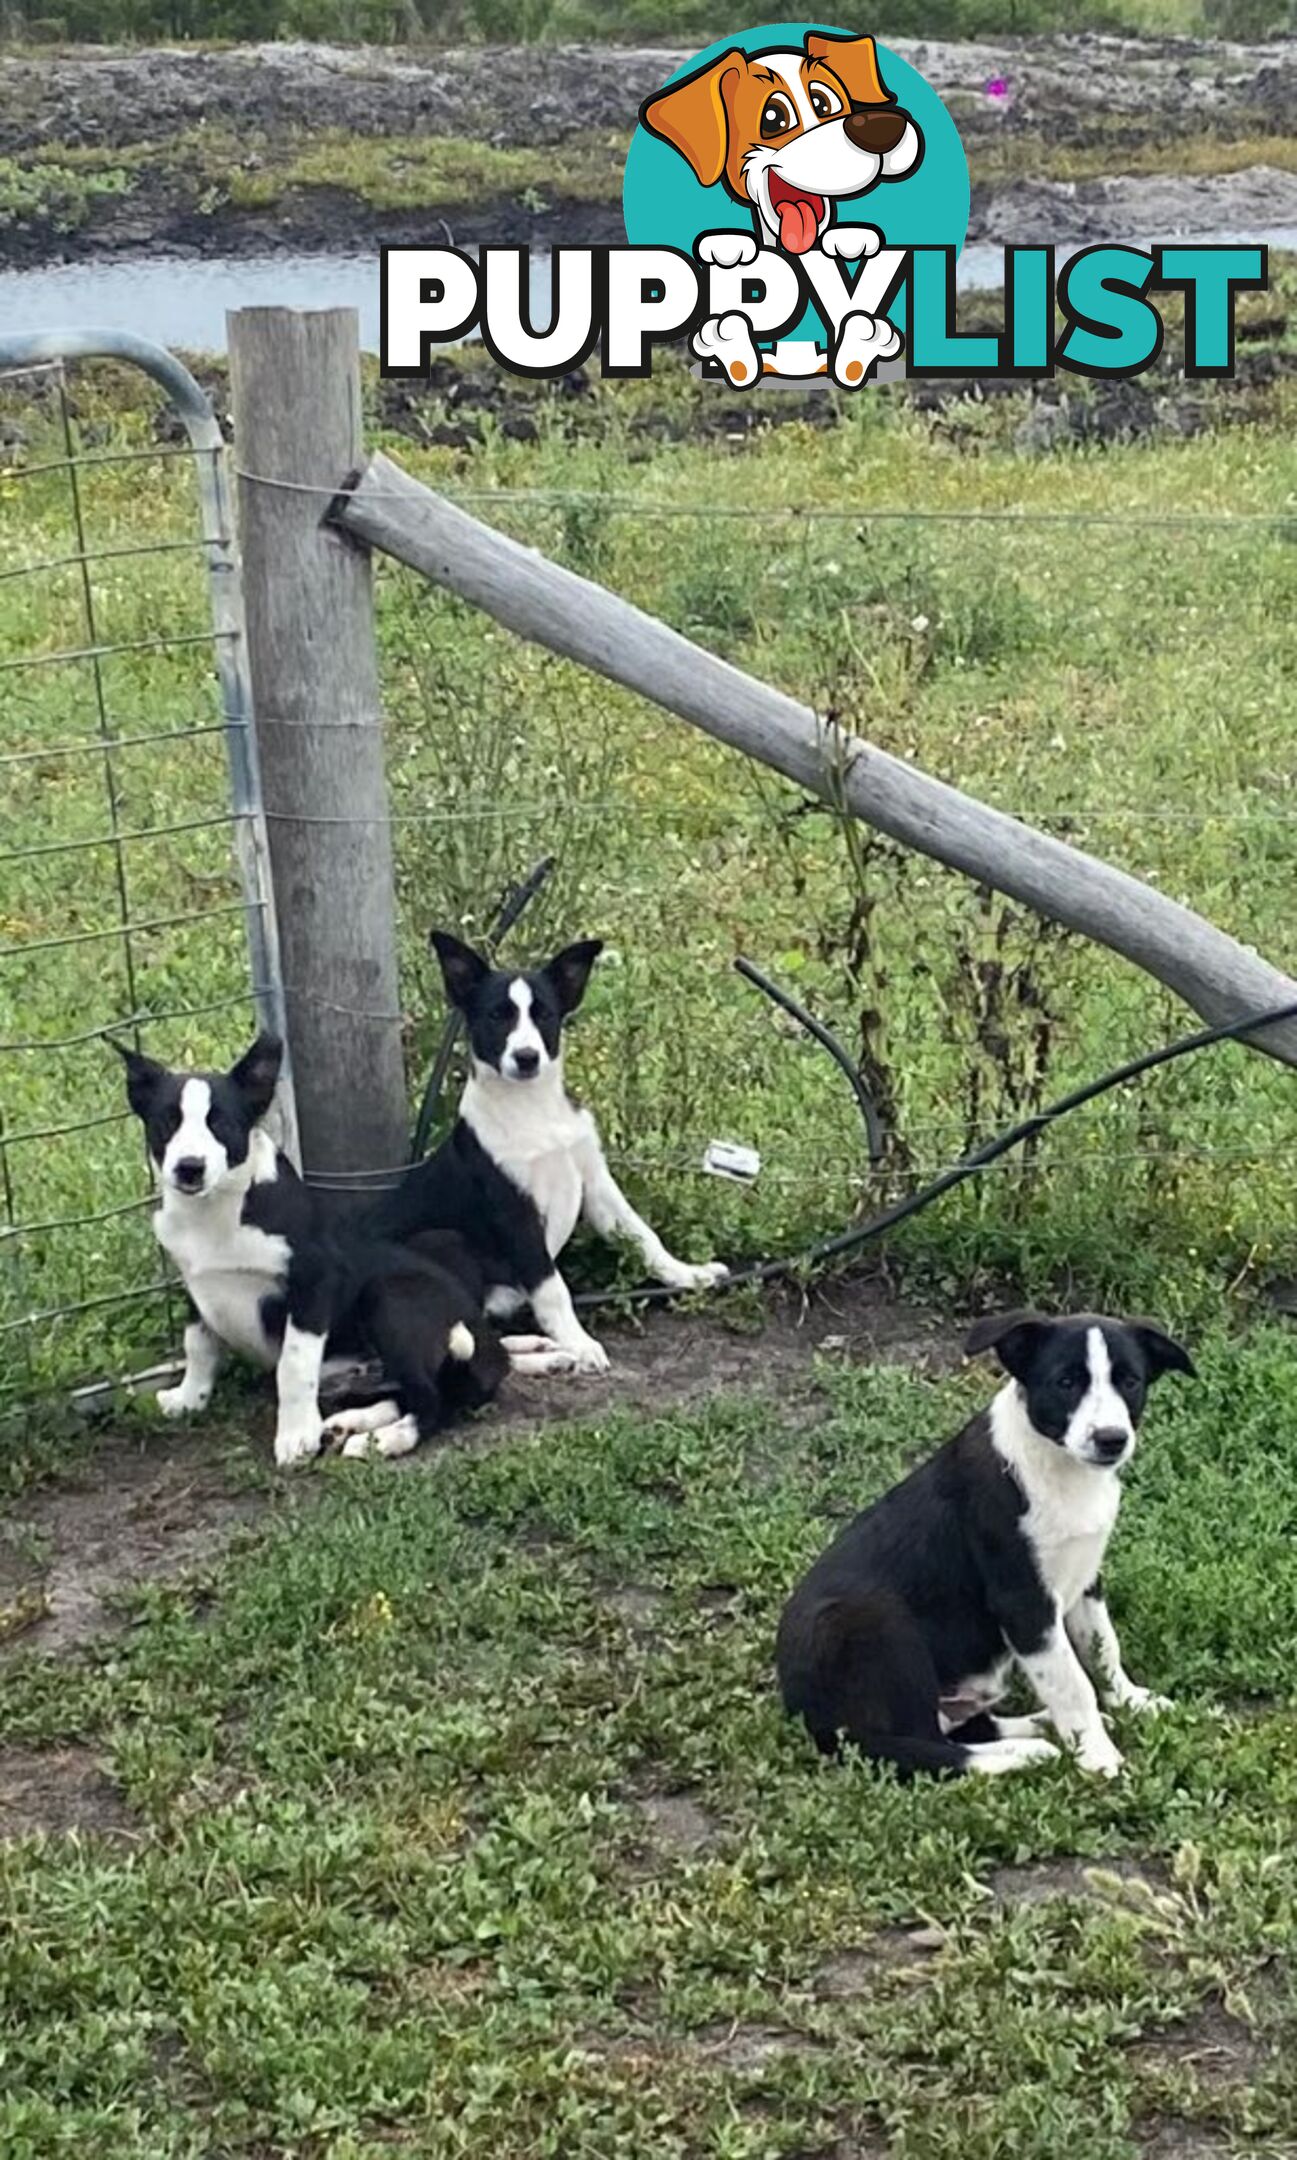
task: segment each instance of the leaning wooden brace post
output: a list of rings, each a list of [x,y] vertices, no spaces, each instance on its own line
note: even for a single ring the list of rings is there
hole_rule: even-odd
[[[739,671],[620,598],[465,514],[377,453],[331,507],[332,522],[486,611],[506,627],[623,684],[906,845],[996,889],[1123,955],[1175,992],[1214,1025],[1297,999],[1297,982],[1197,914],[1122,871],[981,803],[854,735],[827,725],[806,706]],[[1285,1022],[1256,1037],[1256,1046],[1297,1065],[1297,1022]]]
[[[358,319],[351,308],[307,313],[267,307],[233,312],[227,320],[249,655],[304,1167],[307,1172],[372,1171],[404,1162],[409,1142],[397,973],[393,864],[380,708],[371,565],[367,555],[321,522],[322,494],[362,454]]]

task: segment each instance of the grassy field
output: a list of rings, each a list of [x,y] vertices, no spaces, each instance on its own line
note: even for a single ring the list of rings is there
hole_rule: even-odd
[[[1109,1100],[913,1224],[888,1259],[945,1317],[922,1361],[842,1354],[851,1289],[835,1285],[794,1344],[749,1304],[692,1338],[689,1398],[663,1351],[650,1407],[571,1409],[571,1424],[487,1428],[400,1470],[336,1464],[287,1482],[270,1474],[266,1405],[229,1383],[205,1429],[164,1439],[141,1408],[98,1439],[24,1412],[0,1440],[0,2150],[7,2160],[445,2160],[491,2151],[504,2160],[1294,2160],[1297,2083],[1293,1485],[1297,1344],[1249,1310],[1259,1284],[1297,1261],[1290,1074],[1230,1049]],[[374,437],[501,524],[906,756],[1161,883],[1292,968],[1295,403],[1274,323],[1284,298],[1248,308],[1261,366],[1245,392],[1160,386],[1146,441],[1102,443],[1099,401],[1068,391],[1090,447],[1044,449],[1040,413],[1020,396],[934,408],[883,393],[745,434],[669,365],[654,385],[509,396],[472,359],[411,406],[370,386]],[[785,1251],[912,1182],[1024,1110],[1188,1022],[1131,969],[840,823],[644,705],[506,638],[469,611],[384,572],[378,591],[412,1085],[425,1071],[441,1016],[424,937],[435,920],[479,931],[504,883],[552,847],[560,866],[526,931],[529,951],[587,930],[610,939],[571,1056],[622,1176],[673,1241],[693,1254]],[[95,641],[136,647],[102,661],[103,725],[153,740],[103,759],[54,754],[102,725],[93,672],[55,657],[88,635],[79,564],[0,579],[0,661],[1,712],[0,1096],[2,1201],[20,1231],[0,1241],[0,1321],[109,1298],[0,1338],[3,1397],[146,1360],[173,1340],[167,1305],[122,1295],[154,1277],[140,1153],[99,1028],[141,1011],[147,1046],[176,1059],[227,1060],[251,1027],[227,824],[223,755],[217,719],[198,556],[101,557],[90,569]],[[951,1370],[958,1319],[1008,1287],[1058,1300],[1141,1304],[1187,1327],[1203,1378],[1155,1397],[1108,1572],[1131,1669],[1178,1707],[1120,1735],[1129,1771],[1111,1786],[1071,1769],[945,1789],[820,1766],[773,1702],[769,1645],[781,1598],[832,1529],[987,1396],[990,1374]],[[0,542],[5,571],[78,550],[57,407],[4,388]],[[81,505],[92,551],[192,539],[195,504],[181,460],[86,470]],[[867,1057],[891,1135],[883,1175],[865,1176],[855,1113],[831,1067],[734,978],[740,950],[795,987]],[[73,382],[76,438],[92,456],[156,446],[153,422],[121,380],[101,370]],[[714,1134],[755,1141],[766,1165],[751,1191],[698,1174]],[[132,971],[112,930],[123,896],[102,834],[113,811],[125,832]]]
[[[518,533],[901,754],[1160,883],[1289,966],[1297,806],[1292,799],[1293,391],[1281,368],[1238,425],[1228,395],[1203,386],[1149,442],[1042,452],[1022,399],[952,403],[930,416],[885,395],[842,405],[830,427],[792,420],[735,443],[699,386],[679,380],[501,402],[488,368],[471,363],[412,413],[384,402],[406,462]],[[572,1055],[625,1175],[681,1244],[740,1255],[788,1250],[940,1166],[974,1139],[1182,1025],[1185,1013],[1128,967],[836,819],[645,705],[511,639],[401,574],[383,574],[379,594],[412,1087],[426,1068],[441,1016],[425,935],[437,920],[479,931],[508,881],[554,847],[560,868],[526,929],[529,949],[583,931],[609,939]],[[248,1031],[242,932],[225,823],[227,805],[220,733],[130,746],[111,758],[124,851],[132,973],[114,930],[122,899],[112,850],[90,845],[110,828],[103,759],[51,754],[100,727],[91,668],[68,661],[0,673],[0,737],[9,756],[0,866],[0,1045],[0,1095],[8,1213],[27,1229],[0,1247],[3,1318],[109,1297],[154,1277],[137,1141],[120,1110],[112,1055],[88,1034],[132,1013],[200,1012],[146,1031],[160,1055],[228,1058]],[[899,1249],[929,1283],[1011,1277],[1036,1289],[1205,1305],[1292,1262],[1290,1078],[1280,1066],[1228,1049],[1103,1104],[916,1224]],[[138,646],[100,663],[107,731],[146,738],[217,721],[200,554],[173,548],[197,529],[191,474],[175,457],[83,471],[82,506],[91,550],[172,544],[168,554],[113,554],[91,566],[95,642]],[[60,452],[58,411],[19,403],[23,438],[0,485],[0,533],[12,565],[76,553],[67,473],[26,471]],[[882,1178],[864,1175],[854,1111],[834,1069],[729,972],[741,950],[798,988],[867,1058],[893,1137]],[[166,1316],[114,1302],[19,1335],[29,1362],[8,1361],[9,1390],[140,1359],[165,1339]],[[79,564],[0,582],[0,645],[11,662],[58,654],[88,641]],[[81,439],[95,456],[152,445],[151,418],[103,373],[75,386]],[[697,1174],[711,1136],[759,1145],[766,1168],[750,1192]],[[81,1118],[112,1119],[77,1137],[31,1137]]]
[[[1292,1489],[1297,1348],[1265,1328],[1242,1344],[1199,1342],[1204,1376],[1151,1411],[1117,1541],[1112,1587],[1133,1671],[1178,1700],[1167,1716],[1120,1729],[1129,1769],[1111,1786],[1062,1765],[1018,1779],[908,1789],[860,1769],[825,1770],[772,1700],[769,1641],[782,1595],[838,1516],[872,1495],[984,1395],[988,1381],[825,1362],[779,1394],[513,1437],[486,1455],[451,1451],[402,1472],[347,1466],[278,1494],[255,1536],[184,1582],[125,1593],[114,1633],[73,1658],[0,1662],[0,1831],[16,1780],[41,1775],[46,1808],[78,1834],[0,1844],[0,2146],[11,2160],[185,2160],[500,2155],[502,2160],[993,2160],[1281,2158],[1294,2152],[1297,1729],[1291,1704],[1297,1583],[1283,1493]],[[209,1432],[209,1453],[243,1494],[266,1479],[265,1417]]]

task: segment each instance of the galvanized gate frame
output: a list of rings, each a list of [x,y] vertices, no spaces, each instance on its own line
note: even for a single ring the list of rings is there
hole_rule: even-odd
[[[89,328],[0,335],[0,371],[63,361],[102,358],[126,362],[141,369],[165,392],[186,430],[197,474],[204,548],[208,566],[216,668],[221,695],[230,783],[234,844],[245,909],[245,923],[255,1005],[260,1025],[278,1035],[285,1047],[276,1104],[280,1146],[300,1168],[297,1119],[286,1023],[286,1009],[246,635],[243,586],[227,445],[209,399],[191,374],[171,352],[129,332]]]

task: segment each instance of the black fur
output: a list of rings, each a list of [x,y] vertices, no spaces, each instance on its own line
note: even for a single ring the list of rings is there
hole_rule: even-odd
[[[908,1776],[917,1770],[960,1775],[968,1766],[967,1748],[999,1738],[993,1718],[979,1712],[952,1730],[943,1730],[939,1706],[959,1697],[962,1687],[1040,1649],[1057,1618],[1024,1523],[1026,1493],[992,1442],[989,1415],[983,1411],[939,1451],[845,1527],[796,1588],[780,1618],[775,1657],[785,1708],[804,1721],[819,1751],[834,1755],[845,1740]],[[1024,1312],[977,1323],[967,1341],[969,1354],[991,1347],[1023,1389],[1030,1421],[1043,1436],[1060,1442],[1089,1381],[1084,1352],[1089,1329],[1102,1327],[1113,1381],[1137,1426],[1149,1384],[1166,1371],[1194,1372],[1188,1353],[1150,1321],[1121,1322],[1089,1316],[1058,1322]]]
[[[775,1654],[786,1709],[804,1720],[820,1752],[835,1754],[843,1737],[900,1768],[958,1772],[965,1766],[961,1740],[944,1735],[938,1717],[939,1698],[1006,1659],[1009,1644],[1027,1653],[1040,1645],[1053,1612],[1018,1526],[1026,1500],[992,1448],[986,1414],[978,1414],[959,1435],[845,1527],[796,1589],[780,1622]]]
[[[422,1231],[456,1229],[471,1245],[487,1284],[514,1287],[528,1295],[555,1272],[541,1217],[531,1197],[500,1169],[461,1116],[433,1155],[407,1171],[396,1189],[380,1198],[368,1220],[374,1235],[408,1242]],[[558,1056],[564,1020],[578,1007],[603,942],[591,939],[569,945],[539,970],[497,969],[452,934],[434,929],[430,940],[439,959],[448,1000],[464,1017],[474,1060],[498,1072],[506,1043],[518,1017],[509,986],[521,979],[531,991],[531,1017],[551,1059]]]
[[[592,967],[602,949],[601,940],[583,940],[566,947],[545,966],[534,970],[495,969],[478,953],[448,932],[434,930],[429,937],[439,959],[448,1000],[464,1017],[474,1058],[498,1070],[505,1043],[518,1015],[509,995],[511,984],[520,979],[530,989],[532,1018],[551,1059],[558,1053],[563,1020],[580,1005]]]
[[[376,1358],[384,1366],[385,1388],[426,1437],[455,1414],[479,1406],[497,1391],[509,1362],[483,1316],[483,1272],[467,1242],[447,1233],[402,1243],[358,1223],[339,1223],[281,1153],[275,1154],[275,1176],[250,1183],[240,1206],[239,1223],[284,1240],[289,1252],[283,1284],[260,1301],[261,1322],[272,1345],[281,1342],[287,1322],[326,1339],[326,1354]],[[212,1092],[206,1123],[235,1169],[247,1160],[252,1133],[273,1099],[282,1053],[278,1039],[263,1034],[228,1073],[177,1073],[121,1045],[130,1105],[144,1124],[150,1153],[159,1166],[180,1122],[181,1095],[187,1079],[204,1079]],[[475,1351],[467,1361],[450,1357],[447,1339],[457,1322],[470,1329]]]

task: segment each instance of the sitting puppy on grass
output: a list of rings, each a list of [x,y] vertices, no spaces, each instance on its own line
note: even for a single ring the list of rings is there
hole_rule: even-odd
[[[1165,1705],[1128,1679],[1099,1575],[1120,1502],[1119,1472],[1132,1455],[1147,1388],[1166,1371],[1194,1372],[1188,1352],[1152,1323],[1091,1316],[1052,1320],[1030,1311],[978,1321],[966,1341],[968,1355],[993,1348],[1009,1377],[990,1405],[939,1451],[846,1527],[794,1591],[780,1622],[775,1653],[785,1707],[804,1720],[820,1752],[834,1755],[845,1741],[905,1774],[1011,1771],[1058,1754],[1039,1730],[1047,1722],[1087,1770],[1113,1777],[1123,1762],[1100,1714],[1092,1674],[1114,1704],[1141,1711]],[[1025,1719],[994,1715],[1015,1664],[1034,1690],[1042,1709]]]
[[[449,1001],[466,1021],[471,1063],[456,1122],[443,1144],[377,1203],[371,1221],[376,1234],[405,1241],[431,1229],[456,1228],[470,1243],[487,1282],[487,1313],[503,1318],[529,1305],[541,1334],[503,1337],[515,1371],[596,1373],[608,1369],[608,1354],[581,1324],[557,1261],[582,1215],[603,1236],[624,1238],[634,1245],[657,1282],[682,1291],[714,1287],[729,1275],[723,1262],[690,1264],[674,1257],[621,1191],[605,1161],[594,1117],[567,1096],[562,1067],[563,1023],[579,1006],[602,942],[588,939],[567,947],[543,967],[527,971],[497,968],[450,933],[431,932]]]
[[[228,1072],[177,1072],[120,1044],[130,1106],[143,1123],[160,1197],[154,1232],[181,1275],[190,1306],[182,1380],[157,1396],[164,1415],[174,1417],[205,1409],[226,1347],[275,1372],[279,1404],[274,1459],[284,1467],[316,1455],[325,1433],[317,1396],[325,1353],[379,1359],[390,1384],[389,1398],[330,1419],[329,1435],[346,1441],[346,1453],[405,1454],[455,1412],[489,1400],[508,1369],[508,1359],[482,1317],[482,1278],[467,1247],[450,1235],[392,1245],[350,1225],[336,1229],[260,1123],[271,1106],[283,1054],[279,1040],[263,1034]]]

